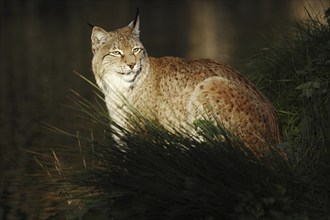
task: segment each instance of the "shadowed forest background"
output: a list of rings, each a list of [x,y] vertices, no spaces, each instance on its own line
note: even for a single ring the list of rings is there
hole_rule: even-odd
[[[46,131],[42,124],[47,123],[72,132],[85,126],[70,108],[64,107],[71,104],[68,98],[71,89],[79,92],[84,98],[92,100],[94,96],[92,87],[74,73],[75,70],[92,81],[94,80],[91,68],[92,53],[90,47],[90,39],[91,29],[88,23],[110,30],[125,26],[134,18],[136,8],[140,7],[141,31],[141,40],[150,56],[177,56],[189,59],[210,58],[225,62],[237,69],[243,71],[248,60],[254,55],[267,48],[270,44],[281,40],[279,34],[291,33],[292,21],[306,17],[305,5],[322,14],[329,5],[328,1],[312,0],[308,3],[298,0],[258,0],[186,1],[63,1],[9,1],[3,0],[0,4],[1,25],[0,84],[1,109],[0,120],[1,127],[0,170],[0,190],[1,200],[0,215],[5,218],[8,214],[28,218],[30,210],[38,209],[38,203],[28,204],[29,198],[24,195],[34,184],[34,174],[36,169],[40,169],[31,156],[23,150],[38,151],[48,151],[58,141],[52,133]]]

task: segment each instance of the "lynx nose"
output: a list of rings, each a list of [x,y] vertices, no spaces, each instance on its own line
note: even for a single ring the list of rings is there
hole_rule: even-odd
[[[133,69],[135,65],[135,63],[130,63],[128,64],[127,65],[131,68],[129,69]]]

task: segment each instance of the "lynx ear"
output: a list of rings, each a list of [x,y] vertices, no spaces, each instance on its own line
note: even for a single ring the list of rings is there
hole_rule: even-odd
[[[139,28],[140,23],[139,14],[139,9],[137,9],[136,17],[135,18],[128,26],[128,27],[132,29],[132,34],[137,37],[139,38],[140,31]]]
[[[92,44],[92,50],[94,55],[99,48],[99,47],[107,41],[109,37],[110,36],[108,32],[103,29],[99,27],[94,26],[92,32],[91,38]]]

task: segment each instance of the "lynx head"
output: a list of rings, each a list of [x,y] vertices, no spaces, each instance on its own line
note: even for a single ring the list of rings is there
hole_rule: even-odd
[[[128,26],[112,31],[108,32],[99,27],[93,27],[91,38],[92,44],[92,50],[94,55],[93,60],[93,69],[98,85],[104,90],[109,91],[110,87],[116,87],[121,93],[133,87],[138,81],[144,78],[148,71],[149,65],[147,54],[142,44],[139,39],[139,15],[137,14],[136,18]]]

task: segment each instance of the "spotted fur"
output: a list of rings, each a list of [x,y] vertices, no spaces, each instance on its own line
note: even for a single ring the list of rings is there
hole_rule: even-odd
[[[222,63],[207,59],[201,59],[192,61],[174,57],[153,58],[148,56],[146,51],[139,39],[139,18],[123,28],[108,32],[98,27],[94,27],[92,34],[92,48],[94,55],[92,63],[96,81],[103,92],[110,116],[117,121],[122,121],[120,110],[122,103],[117,94],[121,94],[133,105],[146,114],[153,115],[163,122],[176,126],[180,126],[185,123],[191,123],[202,115],[215,115],[223,124],[227,128],[239,137],[255,152],[263,154],[268,144],[276,144],[280,142],[279,127],[275,109],[268,99],[256,89],[254,85],[232,68]]]

